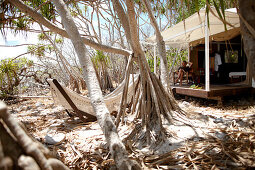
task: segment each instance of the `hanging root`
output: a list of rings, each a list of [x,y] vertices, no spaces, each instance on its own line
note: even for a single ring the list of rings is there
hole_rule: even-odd
[[[122,96],[119,110],[116,121],[116,127],[118,127],[120,122],[120,118],[122,115],[122,121],[124,121],[125,111],[125,110],[127,106],[127,101],[128,87],[131,67],[131,64],[133,55],[132,53],[129,57],[128,62],[126,69],[124,83],[123,93]]]
[[[17,166],[25,168],[26,167],[35,167],[32,169],[38,169],[37,166],[44,170],[51,170],[58,169],[61,165],[62,169],[68,169],[64,164],[57,160],[52,158],[48,159],[46,157],[40,149],[39,145],[31,139],[14,118],[8,113],[6,105],[0,101],[0,166],[10,166],[17,167]],[[4,157],[5,154],[10,155],[11,161],[6,162],[6,157]],[[12,162],[18,164],[20,165],[11,165]],[[25,163],[29,160],[30,164]],[[4,142],[4,148],[1,147]],[[21,156],[25,154],[27,156]]]

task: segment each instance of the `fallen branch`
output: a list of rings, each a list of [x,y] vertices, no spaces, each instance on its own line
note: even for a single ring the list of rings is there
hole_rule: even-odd
[[[43,154],[37,147],[36,143],[33,142],[27,135],[19,125],[19,123],[9,114],[8,114],[6,105],[5,104],[1,102],[0,105],[0,116],[8,127],[17,140],[20,146],[24,149],[27,154],[33,156],[39,165],[41,169],[46,170],[50,170],[52,169],[47,161],[47,160]]]
[[[46,158],[44,154],[40,149],[38,144],[31,139],[19,124],[19,122],[17,121],[8,113],[6,105],[2,102],[0,102],[0,117],[3,121],[3,123],[0,119],[0,129],[1,133],[0,137],[0,142],[4,141],[5,143],[8,139],[8,143],[4,144],[6,145],[4,149],[8,149],[8,145],[12,147],[12,151],[8,151],[13,154],[10,156],[14,157],[15,162],[18,162],[20,166],[24,168],[29,168],[27,167],[37,170],[35,169],[50,170],[61,169],[68,170],[68,166],[67,168],[63,163],[58,160],[52,158],[48,159]],[[4,155],[1,152],[1,145],[0,147],[0,158]],[[25,157],[21,155],[24,154],[29,155]],[[3,161],[0,159],[0,166],[1,165]],[[8,133],[6,129],[6,128],[8,128]],[[38,164],[40,168],[37,168]],[[22,152],[25,151],[25,153]],[[5,165],[6,167],[6,162]]]
[[[35,98],[52,98],[52,96],[26,96],[12,95],[7,95],[7,97],[16,98],[26,99]]]

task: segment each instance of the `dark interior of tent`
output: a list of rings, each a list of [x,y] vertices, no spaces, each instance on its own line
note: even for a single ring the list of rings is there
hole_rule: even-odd
[[[211,41],[209,50],[210,60],[209,64],[210,66],[210,84],[226,84],[240,82],[245,80],[246,76],[246,71],[247,59],[243,49],[242,41],[240,35],[239,35],[229,40],[219,42]],[[193,70],[195,77],[197,83],[204,84],[205,82],[205,44],[200,44],[194,47],[190,47],[190,60],[193,64]],[[215,56],[217,53],[221,58],[217,60]]]

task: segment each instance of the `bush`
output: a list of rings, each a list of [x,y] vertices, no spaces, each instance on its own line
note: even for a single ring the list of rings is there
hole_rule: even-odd
[[[178,49],[172,49],[172,48],[166,51],[166,55],[168,63],[168,66],[170,70],[173,67],[174,70],[180,66],[181,61],[188,60],[188,51],[186,50],[181,50],[178,52],[177,53]],[[150,55],[148,51],[146,54],[148,63],[150,67],[152,73],[153,71],[154,73],[154,56]],[[160,58],[161,57],[157,56],[157,68],[159,68],[160,64]]]
[[[19,85],[21,81],[26,74],[27,70],[33,66],[33,61],[29,60],[28,60],[25,58],[19,58],[21,59],[12,60],[14,59],[9,59],[1,60],[0,63],[0,98],[5,98],[9,95],[13,95],[18,93],[17,88]]]

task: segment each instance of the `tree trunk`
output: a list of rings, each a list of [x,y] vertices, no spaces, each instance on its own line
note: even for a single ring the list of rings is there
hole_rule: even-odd
[[[114,9],[116,12],[120,20],[125,31],[125,33],[128,43],[132,45],[131,42],[131,37],[130,28],[127,15],[126,14],[124,11],[124,10],[122,6],[119,1],[120,0],[112,0],[113,5]],[[121,21],[126,21],[124,22]]]
[[[104,99],[98,82],[94,68],[92,62],[90,58],[87,54],[87,50],[80,35],[76,26],[63,0],[53,0],[54,3],[61,17],[64,26],[73,44],[81,65],[82,65],[83,73],[85,80],[88,89],[91,102],[97,117],[98,122],[104,133],[105,137],[110,149],[111,154],[115,161],[117,168],[122,169],[128,169],[140,167],[130,160],[124,146],[119,137],[115,126],[112,120],[109,112],[104,102]]]
[[[239,0],[240,23],[242,38],[243,36],[244,50],[245,51],[248,61],[248,73],[252,75],[247,75],[248,81],[250,85],[251,83],[251,79],[252,77],[255,81],[255,47],[255,38],[253,32],[255,28],[255,1],[253,0]]]
[[[164,86],[168,88],[170,87],[170,83],[168,67],[167,62],[165,46],[165,43],[159,29],[158,25],[154,16],[152,12],[151,6],[147,0],[143,0],[143,2],[148,13],[151,23],[154,28],[156,36],[158,50],[160,57],[160,65],[161,81]]]
[[[138,36],[137,23],[136,16],[134,8],[134,2],[131,0],[126,1],[127,14],[129,23],[131,39],[131,45],[134,51],[134,55],[137,59],[139,65],[141,82],[138,88],[138,101],[134,102],[133,109],[131,110],[136,110],[136,118],[141,119],[141,123],[136,124],[136,127],[127,139],[130,139],[136,136],[143,136],[143,139],[139,140],[139,142],[147,142],[148,145],[155,144],[154,146],[158,146],[159,142],[165,139],[166,134],[162,124],[162,116],[171,123],[172,121],[173,110],[177,115],[182,116],[184,112],[180,109],[176,102],[166,89],[154,74],[150,72],[150,69],[144,53],[140,44]],[[118,118],[120,116],[126,113],[119,112]],[[121,23],[126,22],[119,17],[121,22]],[[126,103],[124,102],[120,107],[121,109]],[[130,140],[134,142],[134,140]]]

